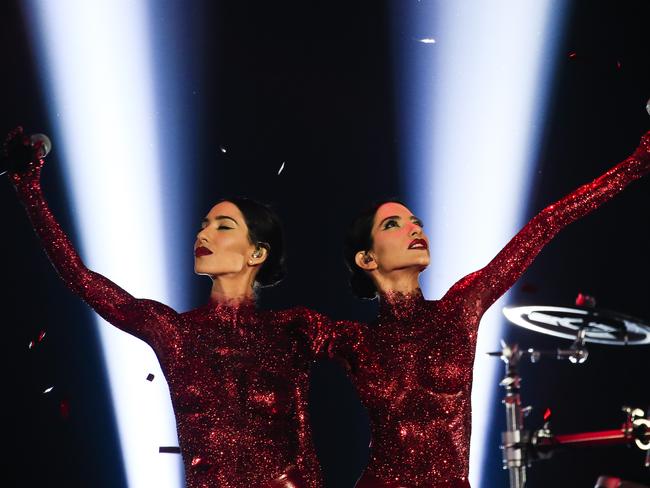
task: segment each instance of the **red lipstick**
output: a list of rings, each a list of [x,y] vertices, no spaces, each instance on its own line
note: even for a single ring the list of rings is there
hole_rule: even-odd
[[[196,248],[194,252],[195,256],[195,257],[199,257],[212,254],[212,251],[211,251],[205,247],[201,246],[201,247]]]
[[[428,249],[428,245],[426,241],[423,239],[417,238],[419,239],[415,239],[409,244],[408,249],[424,249],[424,250]]]

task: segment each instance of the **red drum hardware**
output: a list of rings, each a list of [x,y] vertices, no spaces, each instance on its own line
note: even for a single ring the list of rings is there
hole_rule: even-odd
[[[638,319],[618,313],[594,308],[538,306],[504,308],[504,314],[508,320],[517,325],[542,334],[574,340],[570,347],[551,350],[522,349],[516,344],[509,345],[502,341],[502,351],[487,353],[491,356],[498,357],[505,363],[505,376],[499,384],[506,390],[503,402],[506,415],[506,431],[502,433],[502,443],[503,467],[509,471],[509,488],[524,488],[526,484],[526,471],[534,460],[549,459],[553,451],[560,447],[579,447],[624,444],[633,445],[646,452],[645,466],[650,468],[650,405],[645,409],[631,407],[622,407],[627,419],[619,429],[567,434],[552,433],[548,422],[540,429],[531,432],[524,427],[524,419],[532,408],[521,406],[520,384],[521,378],[518,373],[518,365],[522,359],[537,362],[543,358],[566,359],[573,363],[584,363],[588,358],[587,342],[617,346],[637,346],[650,345],[650,325]],[[628,483],[615,478],[599,477],[595,487],[642,487],[642,485]]]

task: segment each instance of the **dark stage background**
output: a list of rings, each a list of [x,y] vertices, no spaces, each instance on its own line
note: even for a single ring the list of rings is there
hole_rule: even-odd
[[[341,254],[342,235],[354,212],[372,199],[399,194],[402,186],[393,104],[389,9],[384,2],[157,2],[155,9],[174,35],[157,38],[156,55],[162,58],[172,51],[178,58],[174,79],[158,94],[159,112],[170,138],[179,137],[181,127],[191,132],[185,166],[171,170],[193,182],[189,198],[170,186],[165,211],[183,216],[184,228],[168,230],[191,247],[197,223],[215,200],[225,195],[244,194],[274,204],[286,223],[290,277],[281,285],[262,294],[262,306],[282,308],[301,303],[337,318],[372,319],[376,304],[358,302],[349,294]],[[126,487],[100,349],[89,309],[66,290],[48,263],[7,180],[0,181],[2,274],[3,380],[5,451],[0,479],[3,486]],[[650,128],[650,118],[643,108],[650,94],[650,6],[645,2],[581,2],[572,2],[562,45],[535,180],[528,205],[529,216],[624,158],[635,148],[642,133]],[[570,305],[579,291],[595,296],[600,306],[650,320],[650,178],[636,183],[610,203],[562,232],[543,252],[514,288],[518,303]],[[552,408],[554,430],[562,433],[615,428],[622,422],[621,405],[650,406],[650,347],[623,349],[591,345],[589,362],[581,366],[549,362],[522,367],[524,399],[535,406],[529,425],[536,427],[546,406]],[[314,367],[311,395],[313,433],[330,488],[350,488],[367,460],[368,420],[351,386],[337,365],[323,362]],[[0,124],[3,133],[20,123],[33,132],[53,133],[56,122],[50,116],[29,39],[30,21],[22,14],[18,0],[0,3],[0,48],[3,60]],[[532,468],[529,486],[591,487],[602,473],[650,484],[650,470],[642,468],[643,456],[637,449],[615,447],[569,452]],[[44,172],[43,188],[55,213],[74,241],[78,241],[55,147]],[[491,412],[474,411],[474,415],[494,415],[492,454],[485,467],[489,486],[506,486],[506,474],[501,471],[498,433],[504,426],[498,398]],[[524,331],[509,330],[510,338],[528,346],[552,346],[555,342]],[[195,306],[205,302],[210,281],[196,276],[192,290]],[[186,113],[179,117],[164,102],[170,96],[181,100]],[[193,272],[190,259],[178,266],[179,284]],[[35,350],[26,347],[43,329],[48,334]],[[281,178],[275,176],[284,160],[287,166]],[[51,384],[56,386],[49,396],[40,393]],[[225,155],[216,149],[220,144],[229,147]],[[181,14],[190,24],[174,23]],[[61,416],[61,401],[70,413]]]

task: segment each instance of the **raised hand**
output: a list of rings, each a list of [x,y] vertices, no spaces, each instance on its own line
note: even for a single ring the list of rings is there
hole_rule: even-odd
[[[43,149],[40,143],[36,143],[28,136],[24,132],[22,127],[18,126],[8,133],[3,144],[3,165],[11,181],[16,185],[23,181],[30,180],[40,177],[40,172],[45,160],[41,159],[44,154]]]
[[[646,166],[650,165],[650,131],[647,131],[642,137],[639,145],[631,157],[644,161]]]

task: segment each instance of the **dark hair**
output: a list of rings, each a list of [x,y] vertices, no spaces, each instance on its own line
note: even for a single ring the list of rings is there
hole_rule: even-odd
[[[387,203],[397,203],[406,206],[402,201],[396,198],[389,198],[384,200],[376,201],[361,212],[357,216],[349,227],[346,236],[344,247],[344,258],[350,274],[349,281],[353,294],[360,298],[371,299],[375,298],[377,294],[377,290],[374,283],[367,273],[356,264],[355,259],[356,254],[360,251],[367,251],[371,249],[373,245],[372,236],[371,234],[376,212],[383,205]]]
[[[248,228],[249,242],[267,248],[267,258],[261,266],[255,280],[260,287],[268,287],[279,283],[286,275],[284,235],[280,219],[276,212],[270,206],[246,197],[223,198],[218,203],[229,202],[237,206],[244,217]]]

